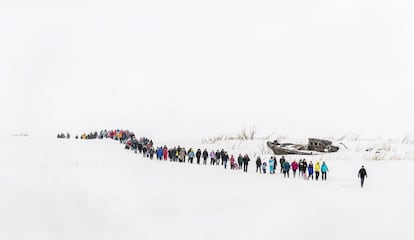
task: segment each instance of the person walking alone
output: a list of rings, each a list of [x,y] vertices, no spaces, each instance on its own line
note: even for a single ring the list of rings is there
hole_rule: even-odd
[[[362,188],[364,184],[365,178],[367,178],[367,173],[365,168],[363,167],[365,166],[362,166],[358,173],[358,178],[360,178],[361,182],[361,188]]]

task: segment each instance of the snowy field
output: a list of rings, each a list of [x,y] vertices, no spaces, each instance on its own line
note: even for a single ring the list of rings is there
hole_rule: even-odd
[[[0,108],[2,113],[0,128],[0,240],[202,240],[258,240],[265,239],[290,240],[414,240],[412,225],[414,213],[414,111],[410,110],[414,101],[414,2],[410,0],[329,0],[259,1],[215,0],[209,1],[175,0],[142,1],[132,0],[78,1],[56,0],[0,0]],[[137,135],[153,138],[155,146],[206,148],[210,151],[224,148],[230,154],[249,154],[251,160],[248,173],[226,169],[221,166],[202,166],[145,159],[112,140],[56,139],[56,132],[70,132],[73,137],[81,131],[117,128],[143,127]],[[325,161],[330,169],[327,182],[282,177],[277,167],[276,175],[255,174],[255,162],[257,155],[267,161],[271,155],[266,140],[307,145],[307,137],[329,139],[342,149],[335,153],[306,156],[307,161]],[[365,164],[368,175],[365,187],[361,188],[356,173]],[[300,157],[286,156],[289,162]]]
[[[414,213],[414,179],[411,174],[414,165],[414,161],[369,161],[358,159],[326,159],[330,170],[327,182],[308,181],[301,179],[284,179],[277,170],[275,176],[254,174],[254,163],[250,164],[248,173],[215,167],[175,163],[147,159],[123,149],[122,145],[111,140],[69,140],[39,137],[2,137],[0,141],[0,239],[89,239],[296,239],[414,239],[414,232],[411,228],[411,220]],[[357,172],[362,163],[367,167],[368,177],[364,190],[359,187]]]

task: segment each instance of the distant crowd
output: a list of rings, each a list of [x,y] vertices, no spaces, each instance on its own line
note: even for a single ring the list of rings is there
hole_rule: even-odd
[[[70,137],[71,137],[69,133],[63,134],[65,133],[59,133],[57,136],[57,138],[70,139]]]
[[[125,149],[141,154],[146,158],[174,162],[204,165],[218,166],[222,166],[226,169],[228,165],[233,170],[242,170],[247,173],[249,164],[251,160],[248,154],[239,154],[235,156],[223,149],[219,150],[213,150],[188,148],[180,146],[167,147],[166,145],[154,147],[154,143],[151,139],[144,137],[137,137],[132,131],[116,129],[117,130],[103,130],[87,133],[83,133],[80,137],[80,139],[112,139],[123,144]],[[316,162],[314,165],[311,160],[308,164],[307,159],[294,160],[290,162],[286,160],[283,155],[279,160],[279,166],[280,172],[286,178],[297,176],[306,179],[319,180],[320,176],[322,180],[327,180],[328,165],[324,162]],[[258,156],[256,160],[256,173],[261,174],[275,174],[278,164],[277,156],[273,156],[267,160],[263,160]],[[70,138],[70,133],[65,134],[58,134],[58,138]],[[74,138],[79,139],[78,135]]]

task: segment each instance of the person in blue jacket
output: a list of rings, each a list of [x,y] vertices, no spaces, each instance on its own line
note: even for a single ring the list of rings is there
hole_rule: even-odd
[[[160,147],[158,148],[157,149],[157,159],[162,160],[163,153],[163,149]]]
[[[290,165],[288,161],[285,161],[283,164],[283,172],[285,178],[287,176],[289,178]]]
[[[310,161],[308,167],[308,180],[311,176],[312,177],[312,181],[313,179],[314,170],[312,161]]]
[[[322,177],[322,181],[325,180],[326,182],[327,174],[327,173],[329,170],[325,162],[324,161],[321,167]]]
[[[274,174],[274,165],[275,161],[272,156],[269,161],[269,174]]]
[[[193,160],[195,156],[195,154],[193,150],[192,149],[191,147],[190,150],[188,152],[188,159],[189,157],[188,162],[192,164],[193,164]]]

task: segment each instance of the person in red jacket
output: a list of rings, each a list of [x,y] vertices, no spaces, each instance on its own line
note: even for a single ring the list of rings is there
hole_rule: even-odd
[[[295,160],[291,163],[291,165],[293,173],[294,178],[296,176],[296,172],[298,168],[299,165],[298,164]]]
[[[163,157],[166,162],[168,158],[168,149],[165,145],[164,147],[163,150]]]
[[[233,155],[231,155],[230,160],[231,169],[234,169],[235,167],[235,159]]]

